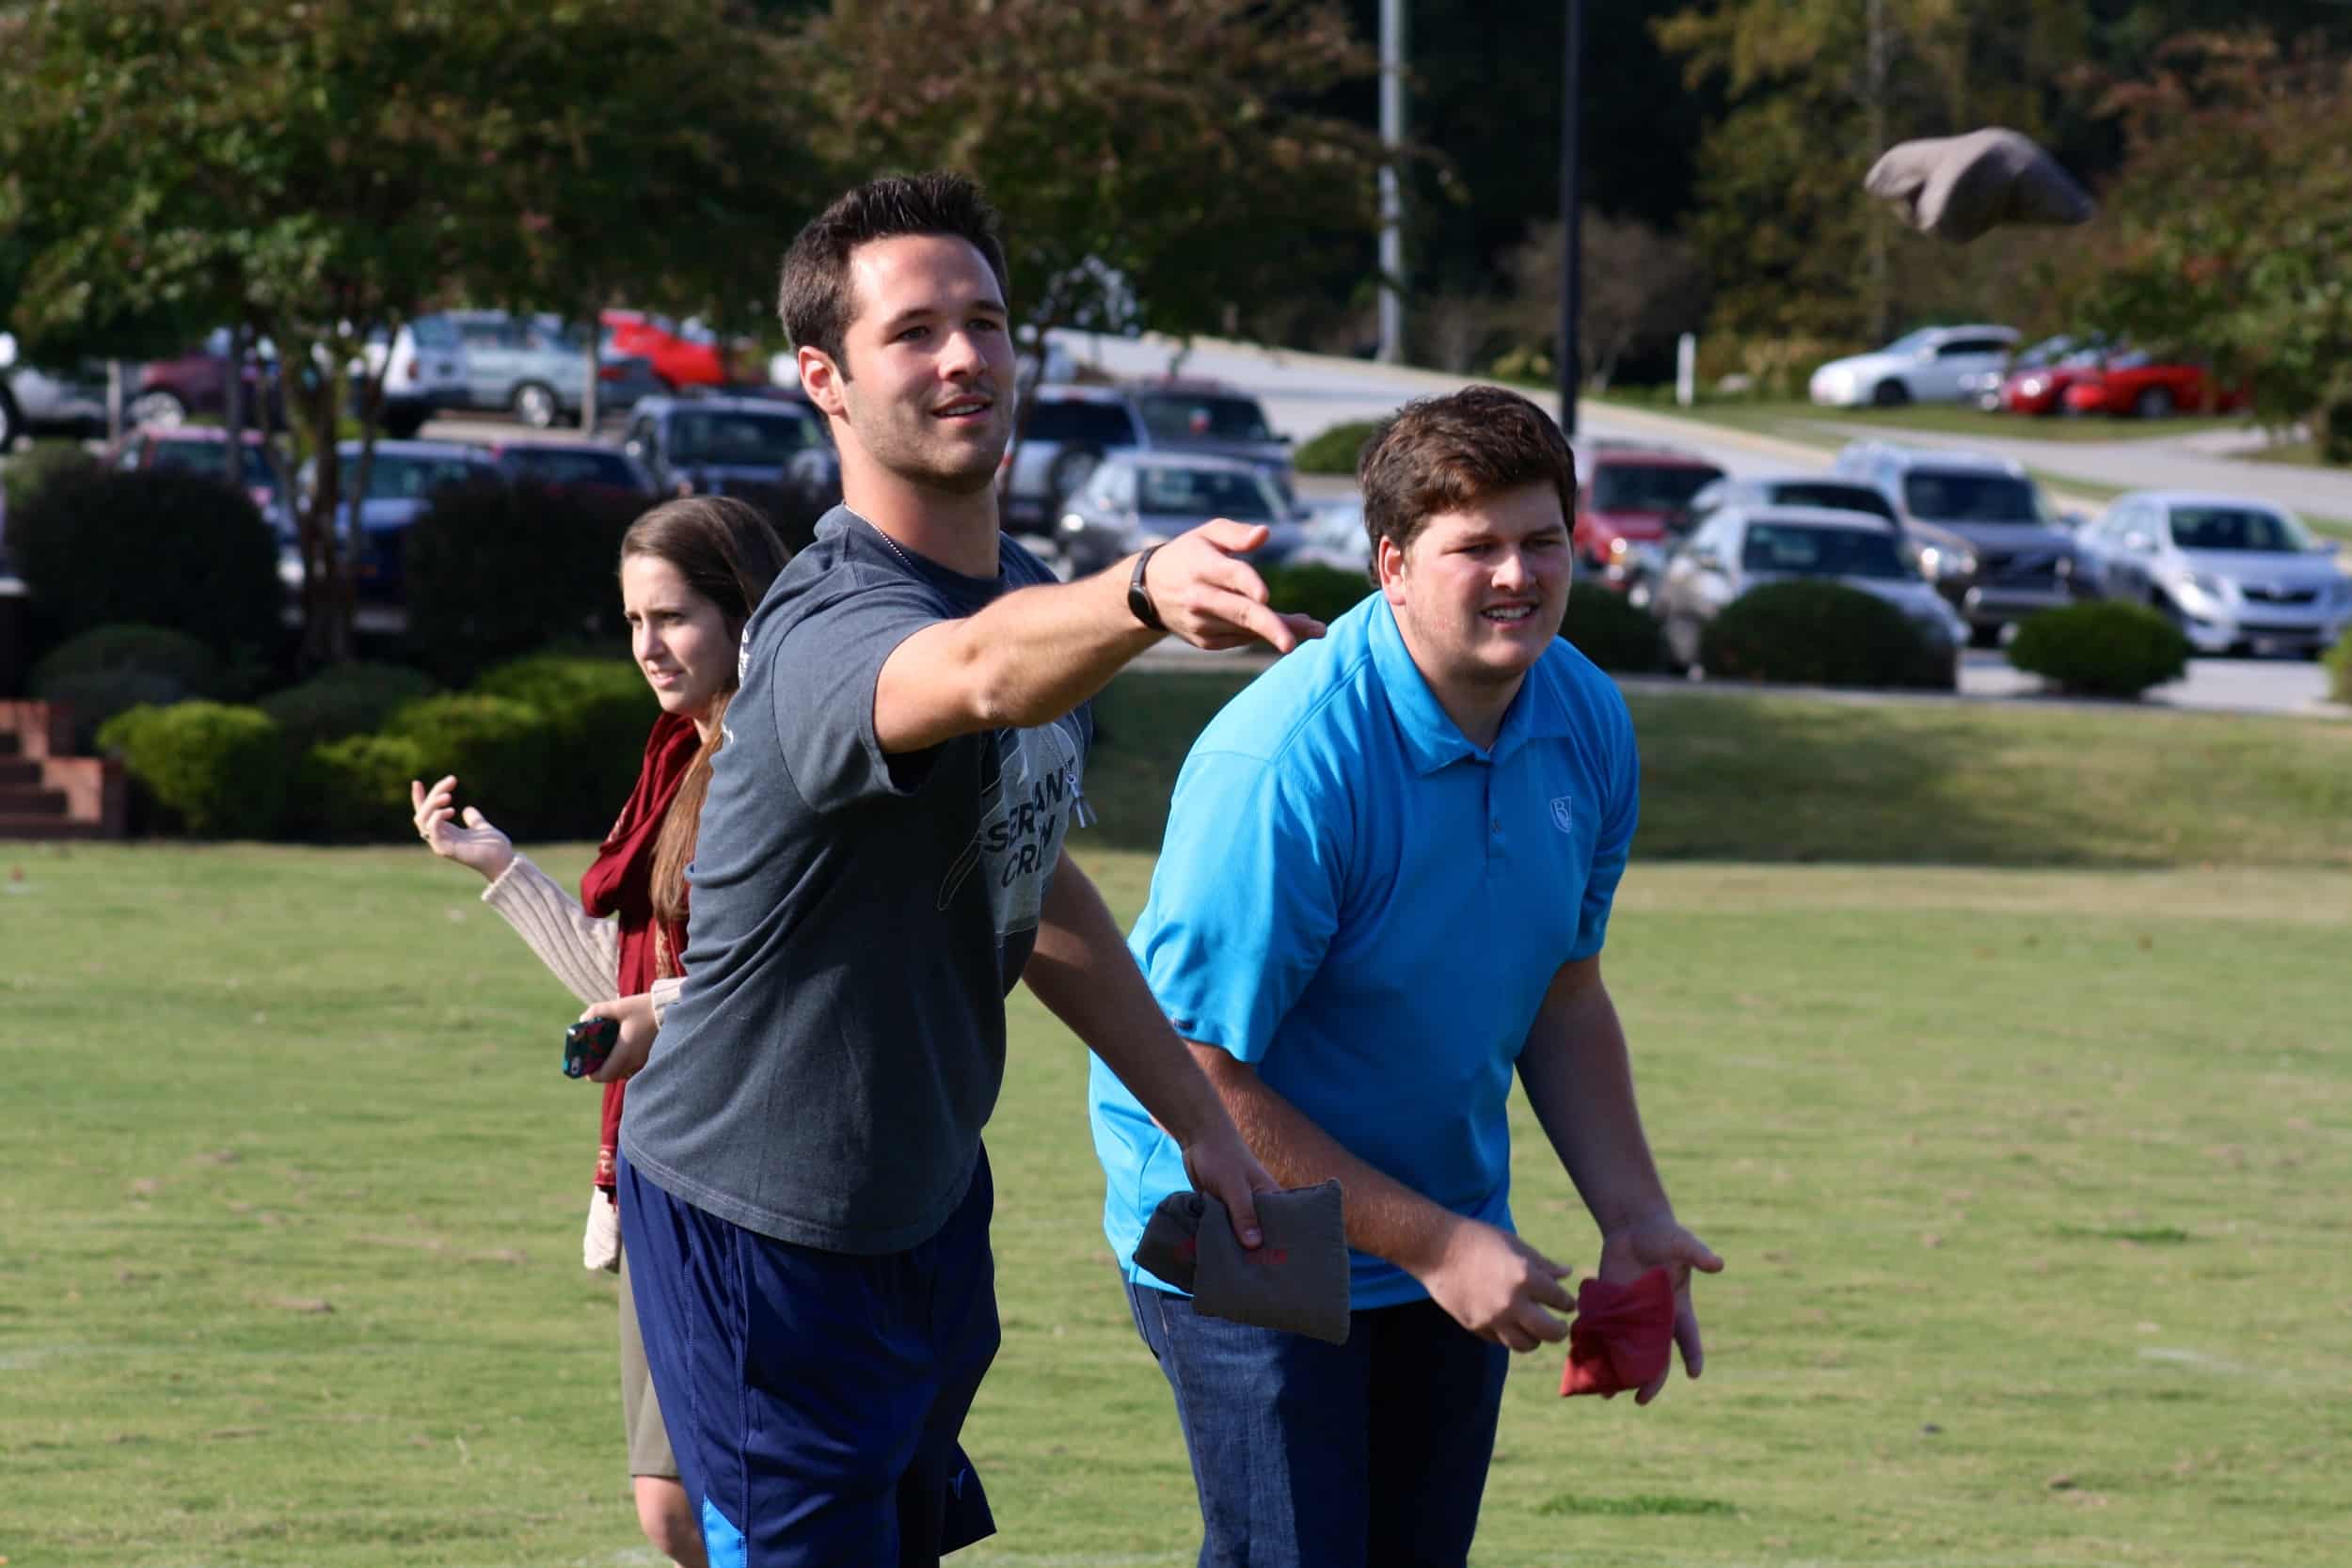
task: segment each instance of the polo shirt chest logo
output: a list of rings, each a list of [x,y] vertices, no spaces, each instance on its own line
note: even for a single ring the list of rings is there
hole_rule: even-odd
[[[1569,796],[1554,797],[1549,802],[1551,818],[1555,827],[1563,833],[1573,833],[1575,830],[1574,799]]]

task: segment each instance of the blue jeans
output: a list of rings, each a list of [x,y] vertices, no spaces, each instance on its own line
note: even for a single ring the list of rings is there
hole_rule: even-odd
[[[1466,1562],[1491,1455],[1509,1353],[1465,1331],[1431,1301],[1356,1312],[1343,1346],[1200,1315],[1188,1297],[1132,1284],[1127,1290],[1136,1325],[1169,1380],[1193,1466],[1205,1528],[1200,1568],[1438,1568]]]

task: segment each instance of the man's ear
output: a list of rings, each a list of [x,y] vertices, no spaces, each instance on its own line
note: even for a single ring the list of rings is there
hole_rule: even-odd
[[[832,356],[820,349],[805,345],[797,349],[795,356],[803,389],[816,407],[829,418],[846,418],[846,406],[839,384],[846,379]]]
[[[1383,535],[1375,542],[1374,562],[1378,585],[1385,597],[1393,605],[1402,604],[1404,595],[1403,583],[1406,564],[1406,551],[1392,538]]]

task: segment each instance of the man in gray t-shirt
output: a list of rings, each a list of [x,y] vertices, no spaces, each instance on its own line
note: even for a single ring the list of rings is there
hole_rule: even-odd
[[[997,530],[993,482],[1012,423],[1014,380],[1001,244],[977,189],[957,176],[877,181],[850,193],[803,230],[785,262],[781,307],[808,394],[840,448],[844,498],[746,626],[742,671],[700,817],[683,990],[653,1035],[647,998],[598,1006],[625,1022],[605,1077],[633,1073],[621,1132],[620,1200],[643,1334],[663,1415],[714,1562],[926,1563],[993,1528],[956,1435],[998,1339],[987,1232],[993,1195],[980,1135],[1003,1079],[1006,992],[1023,979],[1166,1127],[1198,1189],[1221,1199],[1245,1247],[1259,1243],[1251,1194],[1274,1186],[1151,996],[1102,897],[1062,847],[1081,818],[1091,695],[1166,631],[1212,649],[1262,641],[1286,650],[1322,626],[1269,610],[1263,582],[1239,556],[1263,543],[1263,529],[1216,521],[1067,586]]]

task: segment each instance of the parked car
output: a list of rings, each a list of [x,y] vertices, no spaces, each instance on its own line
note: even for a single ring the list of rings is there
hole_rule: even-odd
[[[1360,499],[1327,500],[1308,508],[1299,518],[1302,540],[1286,563],[1297,565],[1316,565],[1370,575],[1373,564],[1373,548]]]
[[[623,436],[622,451],[648,470],[658,495],[725,494],[744,499],[764,509],[792,549],[803,548],[813,537],[816,519],[840,498],[838,459],[819,415],[807,402],[783,395],[676,397],[662,394],[639,403]]]
[[[2102,340],[2083,341],[2067,334],[2046,339],[2014,356],[2001,371],[1971,378],[1970,385],[1977,402],[1987,411],[2043,416],[2060,412],[2063,390],[2085,365],[2092,364],[2106,348]]]
[[[2079,372],[2062,393],[2064,408],[2069,414],[2162,419],[2178,412],[2227,412],[2245,404],[2244,388],[2218,386],[2204,366],[2185,362],[2160,362],[2142,353],[2118,355]]]
[[[5,453],[21,436],[49,434],[88,436],[103,434],[107,427],[105,379],[102,370],[86,363],[71,368],[33,366],[20,359],[15,337],[0,331],[0,453]]]
[[[1727,606],[1761,584],[1799,578],[1832,580],[1868,593],[1898,608],[1943,660],[1947,689],[1956,687],[1960,653],[1968,641],[1968,624],[1902,557],[1895,528],[1859,514],[1802,506],[1730,506],[1719,510],[1677,550],[1660,583],[1654,603],[1672,663],[1687,669],[1700,665],[1703,629]]]
[[[562,420],[577,420],[585,405],[588,376],[585,328],[568,328],[556,317],[519,318],[496,310],[460,310],[444,314],[463,345],[467,390],[459,406],[479,410],[511,411],[519,421],[534,429],[548,429]],[[662,388],[649,361],[641,356],[599,354],[597,400],[600,413],[624,411]]]
[[[357,564],[357,592],[360,606],[359,628],[368,631],[397,630],[405,622],[405,544],[407,530],[442,487],[500,475],[500,469],[484,448],[453,442],[387,439],[376,441],[365,498],[355,502],[353,492],[361,449],[359,441],[342,441],[336,448],[342,490],[342,522],[347,529],[356,503],[363,541]],[[280,578],[298,593],[301,579],[301,563],[290,541],[280,557]],[[314,458],[296,475],[296,493],[307,500],[316,483]]]
[[[1926,524],[1960,537],[1976,555],[1976,573],[1957,603],[1979,641],[1990,646],[2005,626],[2035,612],[2073,602],[2073,540],[2021,466],[2007,459],[1947,450],[1918,450],[1883,442],[1859,442],[1843,449],[1835,460],[1835,471],[1871,483],[1888,499],[1906,531]]]
[[[1056,537],[1071,576],[1085,575],[1215,518],[1266,525],[1271,532],[1267,542],[1247,559],[1267,565],[1285,562],[1304,542],[1306,530],[1260,467],[1239,459],[1200,453],[1133,451],[1107,457],[1092,472],[1058,521]]]
[[[230,478],[227,431],[211,427],[138,428],[117,443],[105,456],[108,466],[124,470],[171,470],[191,472],[224,480]],[[244,435],[237,481],[265,518],[276,520],[279,515],[282,492],[262,433],[248,429]]]
[[[1622,593],[1632,578],[1660,565],[1670,520],[1681,515],[1697,494],[1724,477],[1723,469],[1698,457],[1673,450],[1600,443],[1580,451],[1578,466],[1581,478],[1572,532],[1574,551],[1586,578]]]
[[[600,325],[608,335],[608,353],[644,357],[665,388],[674,391],[691,387],[723,388],[733,380],[727,348],[714,334],[691,324],[681,325],[660,316],[627,309],[607,309],[600,313]]]
[[[1126,389],[1148,436],[1147,445],[1156,450],[1202,453],[1236,459],[1255,467],[1272,483],[1287,507],[1295,501],[1295,479],[1289,436],[1275,434],[1258,399],[1220,382],[1170,379],[1135,383]]]
[[[384,370],[379,428],[395,441],[413,437],[426,420],[442,408],[467,406],[471,394],[464,344],[453,324],[443,316],[428,315],[402,325],[388,340],[379,332],[365,345],[362,361],[351,368],[355,375]]]
[[[231,377],[232,333],[220,327],[183,356],[142,365],[125,408],[125,419],[135,426],[155,428],[178,426],[196,414],[226,419]],[[237,378],[242,381],[246,420],[283,428],[283,402],[273,348],[265,341],[248,350]]]
[[[560,487],[585,487],[618,491],[641,497],[658,494],[652,476],[624,451],[606,446],[549,441],[507,441],[491,444],[487,451],[501,471],[512,479]]]
[[[1130,399],[1120,390],[1105,387],[1047,385],[1036,388],[1020,412],[1018,437],[1006,452],[997,477],[1001,509],[1008,531],[1051,537],[1066,503],[1107,455],[1146,446],[1150,436]]]
[[[1979,569],[1975,551],[1961,535],[1932,524],[1915,521],[1906,526],[1883,492],[1863,480],[1816,473],[1721,478],[1692,497],[1686,512],[1668,517],[1669,539],[1687,537],[1718,512],[1729,507],[1762,508],[1796,506],[1854,513],[1877,518],[1896,528],[1899,550],[1919,574],[1955,605],[1963,603]],[[1656,556],[1643,551],[1626,583],[1629,602],[1645,608],[1653,593],[1659,563]]]
[[[1963,379],[2000,369],[2020,338],[2016,330],[1997,325],[1921,328],[1872,353],[1830,361],[1818,369],[1810,378],[1809,394],[1813,404],[1829,406],[1897,406],[1915,402],[1954,402],[1962,399]]]
[[[2149,605],[2169,615],[2201,653],[2290,652],[2316,657],[2343,636],[2352,619],[2352,586],[2331,544],[2318,543],[2291,515],[2259,500],[2185,492],[2143,491],[2122,495],[2079,536],[2085,587],[2100,595]]]

